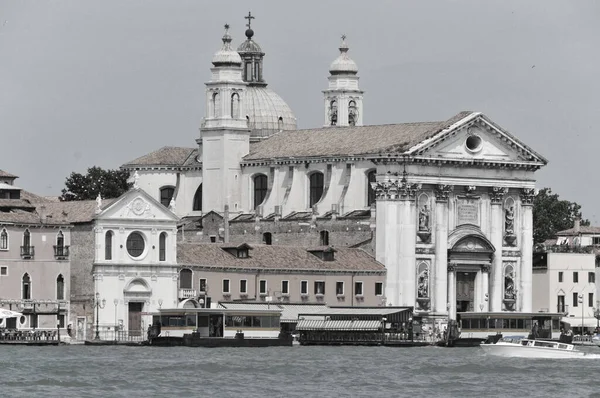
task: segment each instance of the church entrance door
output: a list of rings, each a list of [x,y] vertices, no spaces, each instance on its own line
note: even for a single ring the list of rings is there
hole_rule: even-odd
[[[465,312],[474,311],[475,284],[476,272],[466,272],[458,271],[456,277],[456,304],[457,312]]]
[[[128,320],[129,334],[131,336],[141,336],[141,330],[142,326],[141,321],[141,315],[142,311],[143,303],[139,302],[130,302],[128,306],[129,311],[128,316],[129,316]]]

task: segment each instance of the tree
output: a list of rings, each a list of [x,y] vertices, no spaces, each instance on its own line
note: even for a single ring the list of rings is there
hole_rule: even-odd
[[[581,218],[581,206],[574,202],[570,202],[566,200],[560,200],[558,194],[553,194],[550,188],[544,188],[534,197],[533,214],[533,235],[535,243],[541,243],[548,239],[553,238],[557,232],[573,228],[575,217]],[[581,219],[581,226],[589,226],[590,221]]]
[[[114,198],[118,197],[129,190],[132,184],[127,182],[129,175],[129,171],[115,170],[106,170],[95,166],[88,168],[86,175],[74,172],[66,179],[65,184],[66,188],[62,190],[61,201],[92,200],[100,194],[102,198]]]

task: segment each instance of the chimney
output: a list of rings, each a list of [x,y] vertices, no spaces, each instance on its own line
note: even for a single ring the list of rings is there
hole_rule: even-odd
[[[574,232],[575,234],[579,234],[580,232],[580,217],[578,216],[576,216],[574,220]]]

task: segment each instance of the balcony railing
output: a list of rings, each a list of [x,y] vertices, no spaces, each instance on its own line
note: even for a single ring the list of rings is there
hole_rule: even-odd
[[[67,259],[69,256],[69,246],[60,246],[54,245],[54,255],[56,259]]]
[[[21,246],[21,257],[24,259],[31,259],[34,257],[35,253],[34,246]]]
[[[179,289],[179,296],[178,294],[179,299],[186,299],[193,298],[197,297],[197,293],[195,289]]]

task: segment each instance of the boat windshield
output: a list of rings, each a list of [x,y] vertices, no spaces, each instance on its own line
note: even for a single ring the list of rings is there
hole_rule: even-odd
[[[508,343],[519,344],[519,343],[523,337],[521,336],[506,336],[508,337],[504,337],[499,340],[501,342]]]

